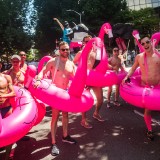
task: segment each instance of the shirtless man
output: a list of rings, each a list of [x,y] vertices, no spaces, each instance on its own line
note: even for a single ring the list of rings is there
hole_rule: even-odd
[[[12,108],[10,102],[10,98],[15,96],[15,94],[12,84],[12,80],[10,76],[8,75],[7,75],[0,73],[0,114],[2,115],[0,115],[3,119],[4,118],[8,116],[12,113]],[[11,151],[12,145],[10,145],[6,147],[6,153],[5,160],[8,160],[9,158],[10,153]]]
[[[94,113],[93,116],[93,118],[97,119],[98,121],[102,122],[104,121],[99,114],[99,112],[103,102],[103,92],[101,87],[95,87],[91,86],[92,89],[95,95],[97,100]],[[89,69],[90,70],[94,68],[96,56],[96,49],[93,48],[89,55],[88,54],[88,58],[87,69]],[[91,124],[89,124],[89,122],[87,120],[86,116],[86,112],[83,112],[82,115],[81,125],[86,128],[88,129],[93,128]],[[76,55],[73,61],[76,65],[79,62],[82,51],[79,51]],[[88,41],[92,38],[90,35],[88,35],[83,38],[83,46],[85,46]]]
[[[20,51],[19,54],[19,55],[21,58],[21,63],[20,67],[23,71],[24,70],[25,73],[27,69],[27,64],[25,63],[26,59],[26,53],[24,51]]]
[[[122,71],[125,71],[124,65],[122,65],[121,59],[119,57],[119,50],[116,46],[114,49],[113,47],[113,56],[109,58],[108,62],[109,64],[109,68],[110,68],[116,72],[117,74],[119,71],[120,68]],[[115,85],[115,90],[114,105],[116,106],[120,106],[120,103],[118,103],[119,91],[119,85]],[[108,86],[107,101],[108,99],[107,106],[109,108],[111,107],[110,103],[110,99],[112,91],[112,86],[110,86],[109,88]]]
[[[21,65],[21,57],[17,55],[13,55],[11,58],[11,62],[12,66],[9,70],[4,71],[3,73],[11,76],[13,83],[13,85],[21,87],[24,87],[25,75],[24,69],[20,67]]]
[[[132,67],[129,71],[127,75],[122,82],[122,84],[133,74],[138,66],[140,67],[141,73],[141,84],[144,86],[155,86],[160,84],[160,57],[155,51],[153,48],[152,44],[149,37],[146,36],[141,39],[141,44],[144,48],[144,52],[140,54],[137,55],[135,59],[134,63]],[[147,130],[147,135],[148,139],[153,140],[154,138],[153,131],[152,133],[151,118],[151,111],[147,109],[145,109],[144,114],[144,120],[146,124],[148,131]]]
[[[39,86],[41,82],[40,81],[47,72],[50,71],[52,75],[52,80],[56,87],[63,88],[61,89],[67,90],[69,82],[70,77],[75,75],[75,67],[73,63],[68,58],[70,50],[67,42],[61,42],[59,45],[59,51],[60,55],[57,57],[53,58],[43,67],[42,71],[38,74],[37,79],[34,85],[36,87],[38,87]],[[54,108],[52,108],[52,115],[51,130],[52,146],[51,153],[53,156],[58,155],[60,151],[59,150],[56,144],[55,136],[56,136],[57,123],[59,116],[60,111]],[[67,142],[71,144],[75,144],[76,142],[75,140],[68,135],[68,112],[62,112],[63,135],[62,140],[63,142]]]

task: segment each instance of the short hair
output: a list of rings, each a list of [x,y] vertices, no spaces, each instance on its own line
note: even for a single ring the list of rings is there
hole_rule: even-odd
[[[87,36],[83,37],[83,41],[87,38],[92,38],[92,36],[90,35],[85,35]]]
[[[145,35],[141,37],[140,41],[141,43],[141,40],[145,38],[149,38],[150,40],[150,36],[146,35]]]
[[[69,47],[69,44],[67,42],[63,41],[59,43],[59,48],[63,45],[68,45]]]

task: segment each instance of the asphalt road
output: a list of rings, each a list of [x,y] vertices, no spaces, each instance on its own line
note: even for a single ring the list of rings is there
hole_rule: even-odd
[[[73,138],[74,138],[79,142],[75,145],[63,143],[61,139],[62,135],[61,116],[58,124],[59,126],[57,132],[57,144],[60,149],[60,155],[56,157],[51,156],[50,152],[51,148],[50,124],[51,116],[51,112],[50,107],[47,107],[46,115],[41,123],[34,127],[32,129],[27,135],[31,139],[27,141],[18,141],[13,160],[74,160],[160,160],[160,113],[154,111],[153,114],[154,122],[152,123],[153,129],[155,133],[155,141],[149,141],[146,136],[146,128],[143,119],[143,110],[130,105],[126,103],[120,98],[121,104],[123,104],[119,107],[113,106],[110,108],[106,108],[106,92],[107,88],[104,88],[104,102],[101,111],[101,116],[107,120],[104,122],[99,122],[92,118],[94,107],[89,111],[87,112],[88,118],[93,126],[93,129],[87,129],[83,128],[80,124],[81,114],[76,114],[70,113],[69,116],[69,131]],[[2,151],[0,154],[0,160],[3,160],[4,153]]]

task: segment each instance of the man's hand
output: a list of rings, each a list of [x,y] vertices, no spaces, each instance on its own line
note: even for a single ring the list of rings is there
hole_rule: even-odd
[[[38,87],[41,83],[41,81],[39,80],[35,80],[37,81],[33,84],[34,88],[38,88]]]
[[[125,83],[130,83],[130,78],[126,76],[122,81],[122,85]]]
[[[53,20],[58,21],[58,19],[57,18],[53,18]]]

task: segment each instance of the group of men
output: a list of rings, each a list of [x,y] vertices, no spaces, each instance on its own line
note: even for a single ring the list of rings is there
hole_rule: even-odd
[[[67,90],[69,82],[70,77],[73,77],[76,71],[75,63],[76,65],[80,58],[83,48],[92,37],[91,36],[87,36],[83,38],[83,46],[81,51],[79,51],[73,61],[73,62],[69,60],[68,55],[69,57],[70,51],[69,44],[66,42],[60,42],[59,47],[59,55],[49,60],[42,70],[36,77],[36,81],[34,84],[35,88],[39,86],[44,75],[49,71],[51,72],[52,76],[52,80],[55,85],[60,88]],[[127,79],[132,75],[138,66],[140,67],[141,71],[141,81],[143,86],[148,85],[148,86],[159,85],[160,83],[160,69],[159,71],[160,63],[160,59],[155,52],[149,37],[144,37],[141,39],[141,43],[144,48],[145,52],[140,54],[136,56],[135,61],[133,65],[129,71],[127,75],[122,82],[123,85]],[[10,103],[6,100],[10,97],[16,96],[13,89],[13,81],[18,77],[14,76],[15,72],[10,72],[12,76],[7,75],[0,73],[0,110],[3,117],[7,116],[1,111],[5,108],[10,107]],[[56,136],[57,124],[59,116],[61,111],[52,107],[51,135],[52,141],[51,154],[54,156],[59,155],[60,151],[57,145],[56,140]],[[93,118],[94,118],[100,122],[104,122],[104,119],[100,115],[100,110],[103,103],[103,92],[102,87],[95,87],[91,86],[96,98],[95,110],[93,114]],[[122,62],[121,58],[119,58],[119,51],[117,47],[113,47],[113,54],[111,58],[109,58],[109,63],[108,68],[113,70],[118,73],[119,69],[125,70],[124,66]],[[76,140],[71,137],[68,132],[68,112],[62,112],[62,116],[63,132],[62,141],[72,144],[77,144]],[[151,124],[151,113],[149,110],[145,109],[144,115],[144,119],[146,123],[147,129],[147,136],[153,141],[153,134]],[[14,67],[14,63],[18,63],[18,61],[21,61],[20,66],[21,70],[26,71],[26,66],[23,62],[25,56],[26,56],[24,52],[20,52],[18,57],[15,56],[10,59],[13,61],[12,67]],[[94,69],[95,65],[96,50],[92,49],[88,57],[88,70]],[[88,122],[86,117],[86,113],[82,113],[81,125],[86,128],[92,128],[92,125]],[[119,86],[116,86],[115,98],[114,103],[115,106],[120,106],[120,103],[118,102],[119,90]],[[108,102],[107,104],[110,108],[110,97],[113,88],[109,87],[107,96]],[[147,61],[147,74],[146,70],[145,61]],[[10,91],[8,94],[8,89]]]

